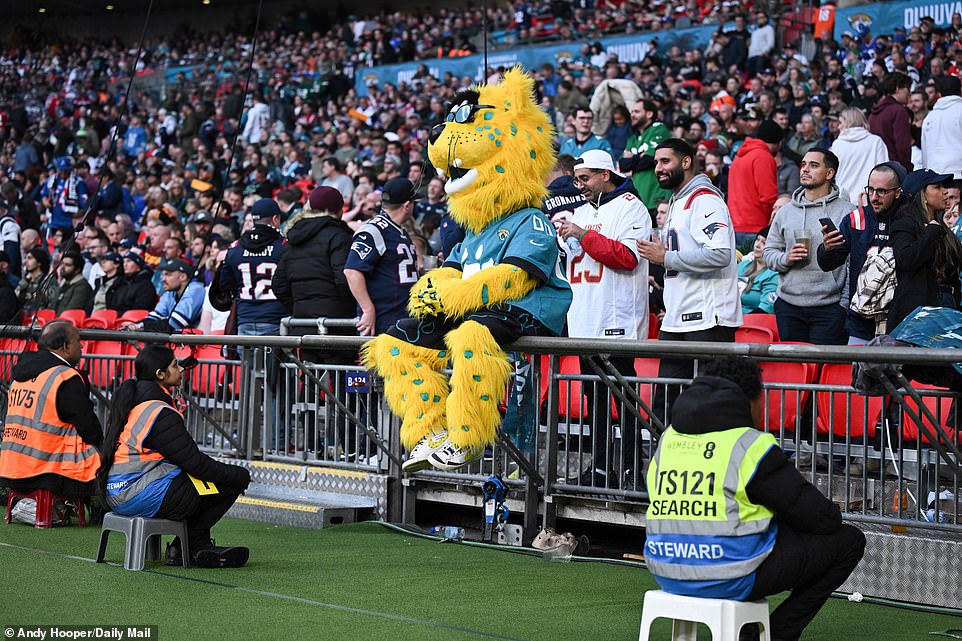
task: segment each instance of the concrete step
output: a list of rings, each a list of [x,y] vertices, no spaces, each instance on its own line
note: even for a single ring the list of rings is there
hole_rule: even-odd
[[[308,490],[301,488],[252,483],[245,494],[239,498],[228,513],[232,517],[286,526],[320,529],[329,526],[371,519],[377,506],[375,498]]]

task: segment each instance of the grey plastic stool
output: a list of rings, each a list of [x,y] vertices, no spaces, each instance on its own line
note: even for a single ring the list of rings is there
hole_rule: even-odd
[[[124,568],[128,570],[143,570],[145,558],[149,556],[151,560],[160,560],[160,535],[173,535],[179,537],[184,567],[190,567],[190,557],[187,539],[185,522],[150,518],[124,516],[113,513],[104,514],[99,550],[96,562],[103,563],[110,531],[123,532],[126,537]]]

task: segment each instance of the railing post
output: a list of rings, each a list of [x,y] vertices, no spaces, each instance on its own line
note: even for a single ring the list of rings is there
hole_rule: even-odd
[[[554,527],[556,519],[556,512],[554,486],[557,481],[558,455],[559,451],[558,444],[559,383],[557,376],[560,370],[560,358],[552,353],[548,358],[549,365],[548,372],[549,380],[547,406],[547,429],[545,445],[544,504],[543,527]]]

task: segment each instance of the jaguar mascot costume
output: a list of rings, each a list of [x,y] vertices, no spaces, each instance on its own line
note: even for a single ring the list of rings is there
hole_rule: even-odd
[[[458,94],[445,122],[433,128],[428,149],[430,161],[445,180],[450,214],[467,232],[440,267],[427,273],[412,287],[408,307],[410,317],[366,344],[362,351],[362,362],[383,377],[386,398],[392,411],[402,419],[401,442],[410,453],[402,468],[406,474],[431,466],[448,471],[480,457],[486,447],[495,442],[501,415],[499,410],[513,366],[502,347],[525,335],[560,335],[572,295],[559,260],[559,248],[554,228],[540,209],[548,176],[556,161],[549,119],[534,101],[533,80],[518,67],[507,72],[500,83],[485,85]],[[450,380],[442,371],[451,362]]]

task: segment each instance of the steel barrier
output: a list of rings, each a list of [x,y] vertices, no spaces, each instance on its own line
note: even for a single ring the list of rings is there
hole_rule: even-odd
[[[563,516],[640,526],[644,524],[645,472],[662,426],[663,408],[652,408],[657,385],[680,386],[689,381],[657,378],[657,357],[667,354],[701,360],[720,355],[745,355],[760,361],[765,375],[764,429],[773,433],[801,472],[842,508],[847,519],[895,526],[907,524],[932,530],[959,531],[959,472],[952,450],[960,448],[954,394],[928,386],[912,385],[922,396],[895,405],[890,398],[860,396],[850,386],[852,360],[876,363],[947,365],[959,357],[956,351],[907,348],[837,347],[785,344],[773,345],[525,338],[510,348],[532,360],[537,420],[532,421],[533,445],[527,455],[504,437],[478,461],[456,472],[424,471],[408,479],[401,477],[397,419],[388,412],[375,379],[362,391],[351,385],[361,371],[357,366],[319,363],[300,359],[327,350],[356,350],[364,338],[332,336],[263,337],[172,335],[82,329],[85,351],[81,367],[87,369],[98,414],[105,420],[110,397],[120,381],[129,376],[138,346],[146,342],[170,342],[181,357],[192,353],[200,363],[188,373],[179,395],[187,410],[187,427],[201,448],[213,454],[259,460],[343,468],[383,474],[389,478],[389,515],[393,520],[414,521],[418,491],[456,502],[473,493],[490,474],[502,476],[531,533]],[[14,360],[31,345],[29,328],[0,326],[0,380],[8,385]],[[608,366],[607,355],[635,357],[635,376],[624,376]],[[585,400],[589,395],[605,417],[601,426],[591,425]],[[580,372],[578,355],[597,357],[591,372]],[[933,438],[933,419],[950,439]],[[224,358],[223,348],[239,347],[236,357]],[[917,411],[919,402],[930,411],[927,418]]]

